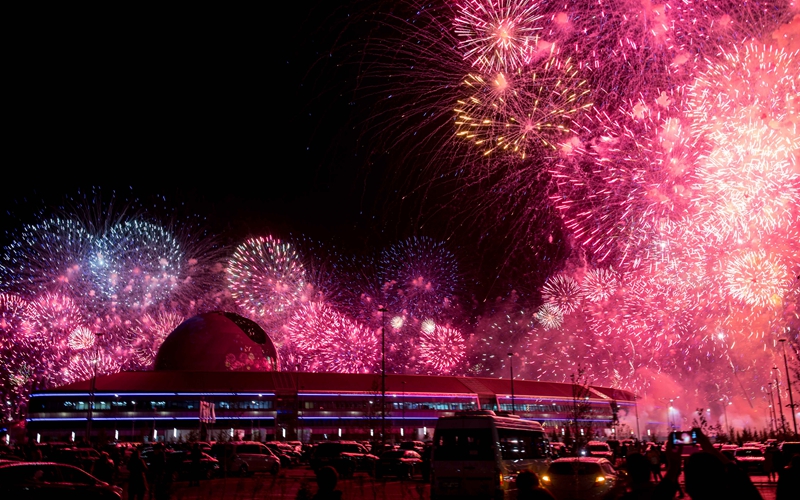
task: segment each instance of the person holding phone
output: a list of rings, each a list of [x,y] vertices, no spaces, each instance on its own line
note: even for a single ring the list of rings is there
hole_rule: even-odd
[[[703,500],[732,499],[753,500],[762,498],[749,476],[734,463],[713,446],[708,438],[699,427],[691,430],[702,451],[696,452],[685,459],[684,467],[685,490],[692,500]],[[681,489],[678,482],[681,466],[682,437],[670,435],[666,449],[668,465],[667,473],[659,485],[663,487],[663,492],[668,492],[670,499]]]

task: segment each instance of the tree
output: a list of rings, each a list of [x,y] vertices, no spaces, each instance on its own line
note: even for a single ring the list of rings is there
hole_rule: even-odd
[[[571,427],[574,438],[574,445],[572,451],[573,456],[578,456],[581,449],[585,447],[592,435],[592,424],[589,418],[591,407],[589,402],[590,386],[585,368],[579,365],[577,372],[571,375],[573,402],[570,413]]]

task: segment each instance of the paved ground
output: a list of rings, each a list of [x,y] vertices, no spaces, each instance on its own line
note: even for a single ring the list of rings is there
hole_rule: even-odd
[[[200,487],[189,487],[188,482],[182,481],[174,484],[172,498],[176,500],[257,500],[265,499],[274,500],[295,500],[299,489],[304,483],[308,485],[312,494],[315,490],[314,475],[310,469],[303,467],[282,471],[277,477],[259,474],[244,478],[233,477],[202,482]],[[430,486],[424,483],[418,478],[411,481],[401,481],[394,479],[377,480],[363,473],[358,473],[351,479],[341,480],[337,488],[344,492],[343,499],[348,500],[424,500],[430,499]],[[768,483],[766,476],[753,476],[752,478],[765,500],[775,500],[775,483]],[[127,491],[123,496],[127,500]]]

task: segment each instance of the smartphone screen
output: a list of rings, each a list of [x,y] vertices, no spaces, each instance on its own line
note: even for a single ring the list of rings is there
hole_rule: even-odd
[[[696,444],[696,440],[697,436],[695,431],[677,431],[673,433],[673,444],[682,444],[687,445]]]

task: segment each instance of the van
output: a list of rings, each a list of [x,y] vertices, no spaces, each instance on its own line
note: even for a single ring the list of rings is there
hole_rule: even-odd
[[[251,473],[260,472],[268,472],[276,476],[280,470],[280,459],[263,443],[251,441],[239,441],[241,442],[215,443],[211,448],[210,455],[218,460],[221,468],[226,472],[234,472],[244,476]]]
[[[544,430],[538,422],[524,420],[515,415],[499,415],[489,410],[456,412],[454,417],[439,417],[434,434],[431,462],[431,500],[456,499],[475,499],[510,500],[516,498],[516,475],[523,470],[530,470],[539,474],[545,471],[551,461],[548,454],[549,447]]]

